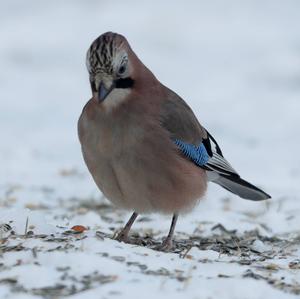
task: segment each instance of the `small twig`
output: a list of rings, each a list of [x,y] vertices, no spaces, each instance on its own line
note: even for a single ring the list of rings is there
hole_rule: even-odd
[[[238,250],[238,256],[241,257],[242,253],[242,251],[238,243],[239,242],[235,242],[237,241],[233,239],[233,244],[234,242]]]
[[[187,255],[193,246],[190,245],[187,249],[183,254],[180,254],[180,258],[184,259],[184,257],[185,259]]]
[[[32,254],[35,259],[37,258],[37,252],[36,247],[33,247],[32,250]]]
[[[28,215],[26,219],[25,230],[24,235],[26,235],[28,230],[28,225],[29,219]]]

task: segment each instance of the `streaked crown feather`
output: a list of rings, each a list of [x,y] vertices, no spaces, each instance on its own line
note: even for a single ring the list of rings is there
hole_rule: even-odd
[[[100,73],[113,74],[113,62],[116,55],[117,50],[123,43],[125,39],[124,37],[116,33],[111,32],[107,32],[98,37],[91,45],[87,53],[86,62],[87,68],[90,74],[95,75],[96,73]]]

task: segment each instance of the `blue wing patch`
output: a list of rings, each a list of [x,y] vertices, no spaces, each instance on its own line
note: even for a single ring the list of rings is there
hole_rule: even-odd
[[[199,146],[197,146],[184,142],[178,139],[175,139],[174,142],[179,148],[183,154],[193,161],[193,162],[199,166],[203,166],[208,162],[210,158],[205,147],[202,142]]]

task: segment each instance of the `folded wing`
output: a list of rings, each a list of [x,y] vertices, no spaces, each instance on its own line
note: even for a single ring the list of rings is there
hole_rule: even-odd
[[[163,127],[169,131],[171,138],[178,148],[181,154],[198,166],[206,170],[208,179],[242,198],[256,201],[268,199],[270,195],[241,178],[237,172],[224,157],[222,151],[214,138],[200,124],[189,106],[176,94],[169,90],[169,96],[162,108],[161,117]]]

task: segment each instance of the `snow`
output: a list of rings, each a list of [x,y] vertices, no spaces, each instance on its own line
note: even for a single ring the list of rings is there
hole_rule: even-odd
[[[265,251],[270,251],[272,249],[271,246],[266,246],[263,242],[259,240],[255,240],[252,245],[251,248],[252,249],[260,253],[267,252]]]
[[[156,297],[191,298],[296,298],[300,291],[300,269],[292,264],[299,259],[300,221],[300,161],[299,120],[300,102],[300,4],[297,0],[279,1],[190,1],[188,5],[178,1],[133,1],[129,2],[97,1],[57,1],[43,2],[32,0],[24,2],[13,0],[1,4],[0,15],[0,124],[2,141],[0,145],[0,224],[9,224],[14,232],[1,230],[0,251],[0,299],[60,298],[66,296],[73,299]],[[180,243],[192,236],[205,240],[248,240],[254,237],[246,233],[256,231],[262,238],[255,238],[249,247],[252,251],[244,257],[244,248],[234,254],[222,253],[210,248],[194,247],[184,254],[159,252],[143,246],[119,243],[111,239],[115,231],[121,228],[131,214],[112,207],[96,188],[83,162],[77,137],[77,120],[91,92],[85,67],[85,53],[91,42],[100,34],[109,30],[121,33],[127,37],[136,53],[161,81],[182,96],[190,105],[201,122],[219,142],[226,157],[244,178],[259,186],[272,195],[272,199],[266,202],[251,202],[243,200],[214,185],[210,185],[207,195],[193,212],[179,218],[175,238]],[[171,218],[164,215],[146,215],[139,218],[133,228],[133,234],[142,238],[149,235],[157,241],[167,234]],[[84,225],[89,229],[82,234],[67,233],[73,225]]]

